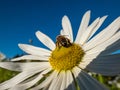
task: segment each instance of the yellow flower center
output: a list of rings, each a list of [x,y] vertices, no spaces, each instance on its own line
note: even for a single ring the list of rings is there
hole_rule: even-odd
[[[49,59],[49,61],[53,69],[58,71],[65,70],[71,70],[73,67],[78,66],[82,59],[84,55],[84,52],[80,46],[80,45],[73,43],[68,47],[61,46],[61,47],[56,46],[55,50],[53,50]]]

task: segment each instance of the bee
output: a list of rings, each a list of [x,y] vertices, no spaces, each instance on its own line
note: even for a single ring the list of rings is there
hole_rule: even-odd
[[[69,39],[62,35],[58,35],[56,39],[56,46],[61,47],[61,46],[66,47],[68,47],[72,45],[72,44]]]

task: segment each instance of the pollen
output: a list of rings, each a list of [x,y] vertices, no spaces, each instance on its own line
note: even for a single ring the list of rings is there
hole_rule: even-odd
[[[84,52],[80,46],[80,45],[72,43],[72,45],[68,47],[60,46],[62,47],[56,47],[55,50],[53,50],[49,59],[49,61],[53,69],[59,71],[63,70],[67,71],[65,70],[70,70],[76,66],[78,66],[82,59],[85,53]]]

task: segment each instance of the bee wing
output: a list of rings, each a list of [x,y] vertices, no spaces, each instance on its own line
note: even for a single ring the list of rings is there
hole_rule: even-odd
[[[63,29],[60,31],[60,35],[65,35],[65,33]]]

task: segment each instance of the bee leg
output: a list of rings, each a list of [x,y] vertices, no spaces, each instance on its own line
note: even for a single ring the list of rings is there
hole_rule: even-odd
[[[61,45],[57,40],[56,45],[56,47],[60,48],[61,46]]]

